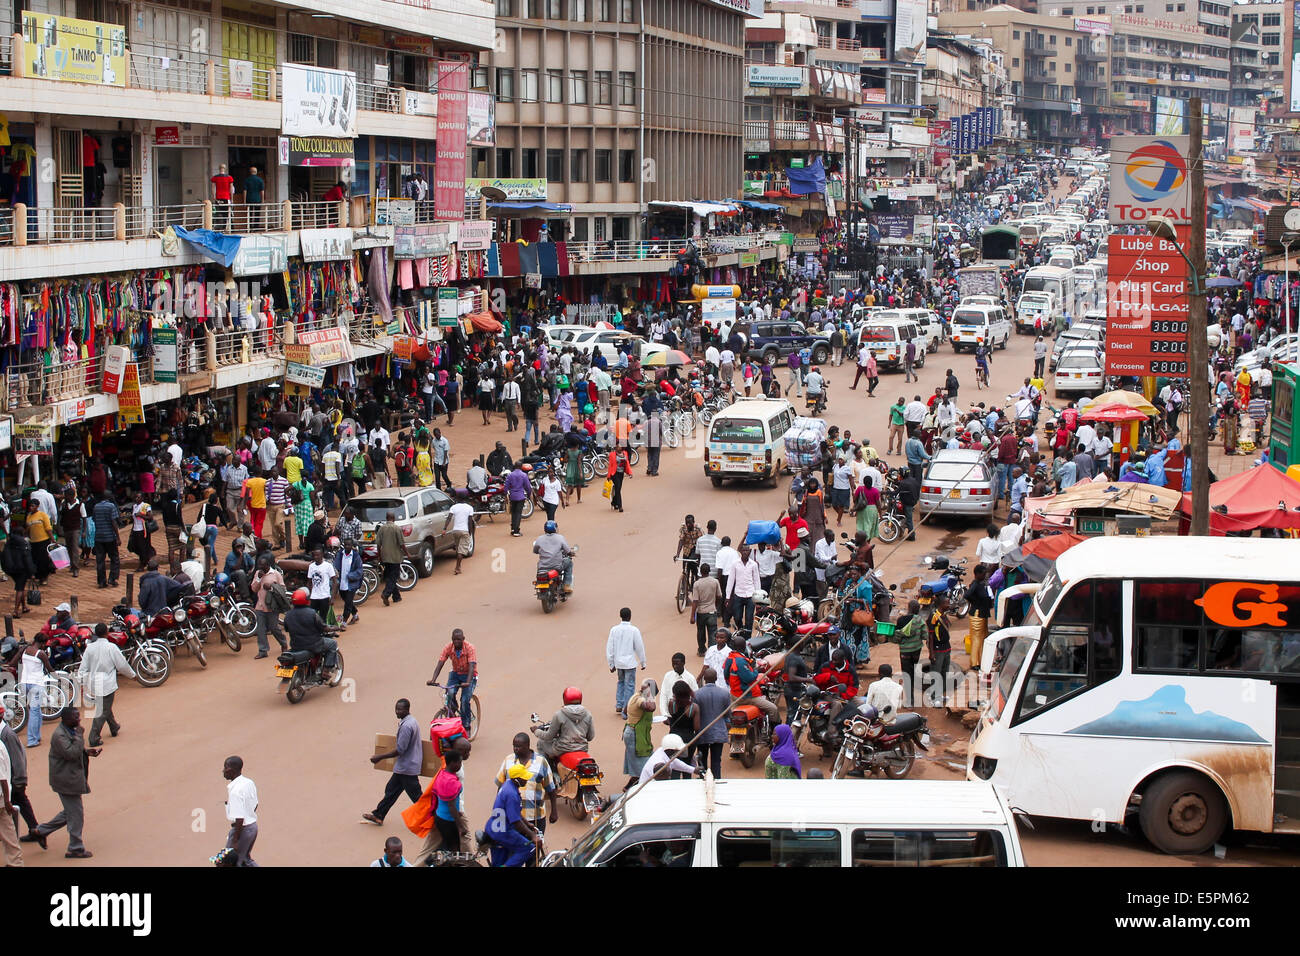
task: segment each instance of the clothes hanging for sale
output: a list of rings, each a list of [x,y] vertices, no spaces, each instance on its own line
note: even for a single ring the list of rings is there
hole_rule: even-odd
[[[405,291],[414,288],[414,278],[412,266],[412,261],[408,259],[397,260],[397,279],[399,288]]]
[[[431,259],[427,258],[422,258],[415,261],[416,276],[418,284],[422,287],[428,287],[431,285],[430,278],[430,269]]]

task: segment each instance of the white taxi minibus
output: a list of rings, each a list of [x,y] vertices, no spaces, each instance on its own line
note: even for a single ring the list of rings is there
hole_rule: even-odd
[[[1062,553],[1035,593],[1021,625],[994,632],[990,695],[969,745],[968,779],[994,783],[1014,808],[1035,815],[1123,825],[1134,814],[1149,842],[1168,853],[1200,853],[1210,848],[1225,830],[1300,833],[1300,544],[1290,539],[1113,536],[1089,539]]]
[[[880,368],[902,369],[907,343],[913,341],[916,345],[914,363],[916,367],[923,367],[928,346],[928,341],[916,319],[902,317],[904,313],[912,310],[888,310],[874,314],[858,331],[855,350],[860,350],[864,345],[868,347]]]
[[[991,785],[965,781],[883,780],[709,779],[652,781],[630,798],[620,797],[568,850],[551,852],[543,865],[582,867],[877,867],[892,871],[902,868],[1024,867],[1025,863],[1012,810]]]
[[[965,349],[973,351],[981,342],[990,348],[1005,348],[1011,335],[1011,322],[1002,306],[962,302],[954,311],[950,321],[952,349],[955,353]]]
[[[751,399],[734,403],[716,414],[711,420],[704,455],[704,471],[715,487],[720,487],[724,479],[765,480],[774,488],[784,465],[785,446],[783,438],[798,414],[790,401],[783,399]]]

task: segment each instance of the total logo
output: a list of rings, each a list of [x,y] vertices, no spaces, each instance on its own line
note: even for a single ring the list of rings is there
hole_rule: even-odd
[[[1187,180],[1188,172],[1186,162],[1172,143],[1166,140],[1156,140],[1132,152],[1124,168],[1124,179],[1135,200],[1144,203],[1154,203],[1168,196],[1182,187]]]

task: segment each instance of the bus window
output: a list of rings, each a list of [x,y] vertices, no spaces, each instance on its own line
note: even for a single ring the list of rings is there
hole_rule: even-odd
[[[1072,588],[1061,600],[1046,629],[1025,684],[1017,719],[1022,720],[1086,688],[1097,686],[1119,674],[1119,650],[1122,634],[1120,581],[1086,581]]]
[[[855,830],[852,837],[852,867],[992,867],[1005,866],[1005,850],[1001,834],[991,831],[901,830],[897,831]]]
[[[1141,581],[1135,583],[1134,613],[1135,669],[1169,671],[1198,671],[1200,664],[1199,652],[1202,616],[1199,607],[1192,603],[1204,593],[1205,587],[1202,581]]]
[[[725,829],[718,832],[716,858],[718,867],[826,866],[839,868],[841,861],[840,831],[832,829]]]

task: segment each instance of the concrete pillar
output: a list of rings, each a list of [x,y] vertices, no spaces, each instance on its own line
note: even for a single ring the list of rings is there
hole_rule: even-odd
[[[283,231],[288,231],[300,225],[293,223],[292,206],[292,202],[286,199],[281,202],[281,218]]]
[[[12,60],[11,67],[12,75],[16,78],[26,78],[25,53],[25,40],[23,34],[19,32],[12,35]]]
[[[205,332],[205,337],[206,367],[208,371],[214,372],[218,369],[217,357],[216,334],[208,328]]]
[[[27,214],[27,205],[22,203],[16,203],[13,208],[13,246],[26,246],[28,241]]]
[[[211,200],[205,199],[202,203],[202,226],[204,229],[213,230],[213,204]]]
[[[284,322],[281,328],[283,344],[288,345],[296,344],[296,328],[295,323],[291,320]]]
[[[345,227],[349,226],[349,204],[345,201],[340,201],[336,206],[335,222],[337,227]]]
[[[206,72],[205,82],[207,95],[212,96],[218,95],[216,84],[216,65],[214,60],[208,59],[205,64]]]
[[[125,208],[123,204],[119,202],[113,205],[113,227],[115,240],[119,241],[123,241],[127,238],[126,233],[126,217]]]

